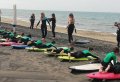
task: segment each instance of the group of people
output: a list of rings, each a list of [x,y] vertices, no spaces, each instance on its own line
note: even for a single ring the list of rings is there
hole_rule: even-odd
[[[54,13],[53,13],[51,18],[48,18],[44,15],[46,14],[42,12],[41,15],[40,19],[36,26],[37,29],[37,27],[40,23],[41,21],[41,30],[42,36],[42,40],[45,40],[47,33],[47,22],[49,24],[50,28],[52,31],[53,36],[55,39],[55,32],[56,22],[56,18]],[[35,14],[32,14],[30,18],[31,26],[30,24],[30,29],[33,29],[35,21]],[[52,22],[52,25],[50,25],[50,22]]]
[[[50,28],[52,31],[53,36],[55,39],[55,33],[56,21],[56,17],[54,13],[53,13],[51,18],[48,18],[44,15],[46,14],[42,12],[41,15],[40,19],[36,26],[37,29],[37,27],[40,23],[41,21],[41,26],[42,40],[46,41],[45,40],[47,33],[47,26],[46,22],[49,24]],[[72,35],[75,28],[74,22],[75,23],[74,15],[71,13],[70,12],[68,19],[68,24],[67,28],[68,34],[68,40],[70,44],[73,40],[73,36]],[[32,14],[30,18],[30,24],[31,22],[30,29],[33,29],[35,21],[35,14]],[[49,23],[52,22],[52,25]],[[76,33],[76,30],[75,31]]]
[[[15,32],[10,31],[12,32],[1,31],[3,32],[0,32],[0,35],[4,36],[2,37],[8,39],[10,41],[15,42],[19,42],[29,46],[31,46],[39,48],[49,48],[54,46],[54,43],[51,43],[43,44],[41,40],[32,40],[32,36],[30,34],[26,35],[23,34],[25,33],[21,33],[20,35]],[[117,56],[119,52],[119,48],[117,47],[115,47],[111,52],[107,53],[105,57],[101,62],[101,66],[99,72],[113,72],[114,70],[113,66],[114,68],[114,66],[117,62]],[[58,48],[57,50],[57,48],[52,51],[53,52],[59,53],[61,54],[65,53],[69,56],[71,56],[77,58],[86,57],[90,56],[96,59],[96,60],[100,60],[100,58],[98,56],[94,55],[94,49],[90,47],[91,48],[89,48],[85,50],[73,52],[70,52],[74,49],[70,48],[66,48],[62,49],[64,48]]]
[[[105,58],[103,59],[103,61],[101,62],[101,66],[99,70],[99,72],[103,72],[104,73],[104,72],[115,72],[116,70],[115,69],[117,69],[117,72],[119,72],[120,73],[120,71],[118,71],[118,70],[120,70],[120,64],[117,64],[117,63],[120,63],[117,61],[117,56],[119,54],[119,46],[120,46],[119,42],[120,43],[120,23],[117,22],[115,22],[114,26],[116,26],[118,28],[116,34],[117,34],[117,38],[116,39],[117,39],[117,47],[114,48],[112,52],[110,52],[108,54],[106,54]],[[116,64],[117,68],[115,67]],[[118,65],[118,66],[117,66]]]
[[[21,43],[22,45],[26,45],[31,47],[42,48],[49,48],[53,46],[54,46],[54,43],[56,42],[52,42],[46,43],[45,44],[41,42],[43,41],[39,40],[36,40],[32,39],[32,35],[30,34],[26,35],[23,33],[19,34],[16,32],[11,31],[13,30],[9,31],[5,31],[7,30],[3,31],[0,31],[0,36],[1,34],[2,38],[5,38],[7,42],[12,42]]]
[[[107,53],[105,57],[101,62],[101,66],[99,70],[99,72],[109,72],[113,71],[113,66],[117,63],[117,59],[116,55],[119,53],[119,49],[120,35],[120,23],[115,22],[114,26],[118,27],[117,34],[117,40],[118,44],[116,45],[119,47],[115,47],[112,52]],[[46,23],[47,21],[50,27],[51,30],[52,28],[53,37],[55,37],[55,32],[56,22],[56,18],[54,13],[52,14],[52,18],[48,18],[44,16],[46,15],[43,13],[41,13],[41,16],[39,22],[38,21],[36,28],[39,24],[41,20],[41,28],[42,36],[42,40],[45,40],[47,33],[47,27]],[[92,54],[93,48],[89,48],[88,50],[78,51],[74,52],[70,52],[70,50],[66,50],[66,51],[62,49],[56,49],[52,52],[60,53],[61,51],[63,55],[63,52],[67,53],[68,56],[71,56],[77,58],[91,56],[97,59],[98,60],[100,60],[99,57],[96,56]],[[74,16],[71,12],[68,17],[68,24],[67,28],[68,34],[68,39],[69,43],[72,43],[73,41],[73,36],[72,36],[74,29],[76,33],[75,24],[74,26],[75,22]],[[33,29],[34,26],[35,16],[33,13],[30,19],[31,25],[30,24],[30,29]],[[50,22],[52,22],[52,26],[51,27]],[[113,62],[113,63],[111,62],[112,60]]]

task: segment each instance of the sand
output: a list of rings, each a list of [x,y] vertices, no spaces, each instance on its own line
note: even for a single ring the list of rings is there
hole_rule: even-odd
[[[110,33],[105,33],[105,32],[93,32],[93,31],[84,31],[84,30],[77,30],[77,33],[73,33],[73,35],[82,36],[82,37],[88,37],[88,38],[98,39],[98,40],[109,41],[109,42],[113,42],[116,43],[116,36]],[[56,32],[63,33],[67,34],[67,29],[64,28],[64,27],[60,27],[58,26],[56,27]],[[21,26],[29,27],[29,25],[30,23],[26,21],[18,20],[17,25],[21,25]],[[12,24],[13,20],[8,18],[4,18],[2,19],[2,22],[5,22],[10,24]],[[50,31],[49,26],[48,29]],[[39,26],[37,28],[39,28]],[[36,27],[34,27],[35,29]],[[36,25],[35,25],[36,26]]]
[[[25,50],[19,50],[13,49],[10,47],[0,47],[0,82],[89,82],[88,78],[86,76],[87,73],[71,73],[71,70],[67,68],[70,66],[81,65],[87,64],[91,61],[72,62],[71,63],[67,62],[62,62],[55,57],[50,57],[46,56],[43,52],[29,52]],[[100,58],[102,59],[105,55],[105,53],[111,51],[113,47],[116,47],[115,36],[108,33],[99,33],[88,31],[80,31],[76,34],[80,33],[79,36],[74,36],[75,39],[83,39],[90,40],[90,42],[89,44],[79,45],[73,46],[75,47],[75,51],[85,49],[89,47],[94,47],[95,51]],[[55,39],[56,43],[56,46],[68,46],[68,44],[67,35],[63,33],[66,32],[64,29],[65,28],[61,29],[58,26],[56,30],[60,32],[56,32],[57,38]],[[28,28],[27,27],[25,22],[25,25],[21,26],[18,25],[16,28],[17,33],[19,33],[23,32],[26,34],[27,34],[31,33],[33,37],[37,39],[41,39],[41,36],[40,29],[34,29],[32,30]],[[52,41],[51,36],[52,38],[52,34],[51,31],[49,31],[47,37],[47,42],[51,42]],[[3,26],[6,28],[12,29],[12,24],[2,23],[2,27]],[[112,82],[118,82],[118,80],[114,81],[109,81]],[[89,38],[88,36],[89,34]],[[7,20],[8,22],[8,19]],[[111,37],[108,37],[109,36]],[[103,38],[104,37],[106,38]]]

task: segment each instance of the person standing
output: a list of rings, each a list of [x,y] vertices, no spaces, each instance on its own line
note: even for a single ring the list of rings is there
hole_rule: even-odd
[[[2,13],[0,8],[0,10],[0,27],[1,25],[1,15]]]
[[[116,37],[117,41],[117,45],[119,49],[120,41],[120,23],[115,22],[114,26],[116,26],[118,28],[116,33],[117,35],[117,39]]]
[[[52,22],[52,30],[53,38],[55,38],[55,32],[56,22],[56,18],[54,12],[52,15],[52,18],[49,19],[50,22]]]
[[[68,27],[67,25],[68,37],[69,42],[70,44],[73,40],[73,36],[72,36],[75,26],[74,25],[75,21],[74,16],[72,13],[70,13],[68,19]]]
[[[30,29],[33,29],[35,20],[35,14],[33,13],[30,18],[30,24],[31,22]]]
[[[36,27],[36,29],[39,24],[41,20],[41,29],[42,35],[42,39],[44,42],[47,34],[47,27],[46,23],[47,21],[51,29],[50,23],[48,19],[49,18],[46,18],[44,13],[42,11],[40,21],[38,22]]]

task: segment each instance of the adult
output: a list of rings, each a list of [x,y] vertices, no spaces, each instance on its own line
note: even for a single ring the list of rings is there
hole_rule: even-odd
[[[68,24],[67,28],[68,32],[68,39],[70,44],[73,40],[73,36],[72,36],[75,26],[74,25],[75,21],[74,16],[72,13],[70,13],[68,19]]]
[[[115,22],[114,27],[115,25],[118,29],[117,30],[117,39],[116,37],[117,41],[117,46],[119,47],[120,42],[119,44],[120,40],[120,23]]]
[[[2,13],[0,9],[0,11],[0,27],[1,25],[1,15]]]
[[[30,24],[31,22],[30,26],[30,29],[33,29],[35,20],[35,14],[33,13],[30,18]]]
[[[47,21],[51,29],[50,23],[48,19],[49,18],[46,18],[44,13],[42,11],[41,15],[41,19],[40,17],[39,23],[38,21],[36,28],[39,24],[41,20],[41,29],[42,35],[42,39],[44,42],[47,34],[47,27],[46,23]]]
[[[56,22],[56,18],[54,12],[52,15],[52,18],[49,19],[50,22],[52,22],[52,30],[53,38],[55,38],[55,32]]]

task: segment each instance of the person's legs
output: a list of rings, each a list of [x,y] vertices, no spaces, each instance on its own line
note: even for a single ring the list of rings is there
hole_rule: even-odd
[[[71,31],[69,35],[70,42],[70,44],[72,40],[73,41],[72,33]]]
[[[71,56],[76,58],[80,58],[84,57],[84,53],[83,55],[82,51],[76,51],[78,52],[71,53]]]
[[[120,38],[117,34],[117,46],[119,47]]]
[[[69,43],[71,43],[71,39],[70,30],[68,28],[68,39]]]
[[[74,30],[74,26],[71,30],[71,35],[70,33],[71,39],[72,42],[73,40],[73,35],[72,35]]]
[[[47,27],[45,27],[44,30],[44,38],[46,38],[47,32]]]
[[[54,49],[50,52],[59,53],[64,49]]]
[[[120,36],[120,30],[117,30],[117,39],[116,37],[117,41],[117,45],[119,48]]]
[[[30,25],[30,30],[32,26],[32,22]]]
[[[31,28],[32,30],[34,26],[34,21],[32,21]]]
[[[68,29],[68,36],[69,42],[70,44],[72,40],[73,42],[73,36],[72,36],[74,28],[73,26],[72,28],[72,24]]]
[[[52,26],[52,32],[54,38],[55,36],[55,26]]]
[[[1,15],[0,17],[0,28],[1,26]]]
[[[42,38],[44,38],[44,29],[45,28],[41,27]]]

